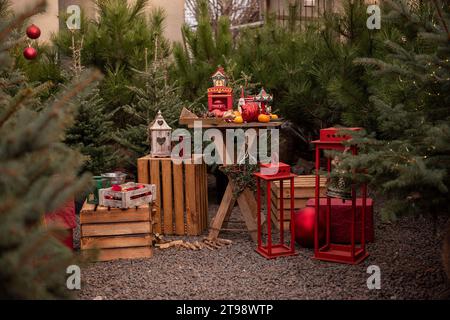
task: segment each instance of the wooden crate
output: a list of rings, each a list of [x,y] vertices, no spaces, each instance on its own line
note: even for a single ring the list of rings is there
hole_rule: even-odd
[[[91,249],[99,249],[97,261],[105,261],[119,259],[148,258],[153,256],[152,241],[152,205],[146,204],[136,208],[124,209],[109,208],[92,204],[85,202],[80,213],[80,221],[81,237],[80,242],[81,250],[86,252]]]
[[[308,200],[315,197],[315,175],[302,175],[294,178],[294,210],[296,211],[305,207]],[[272,201],[271,206],[272,220],[277,227],[279,226],[280,212],[280,181],[274,181],[271,186],[272,194]],[[284,209],[283,218],[285,221],[285,228],[289,226],[291,201],[291,193],[289,181],[283,181],[283,203]],[[321,176],[320,183],[321,188],[320,195],[324,197],[326,190],[326,178]]]
[[[208,202],[207,179],[207,169],[206,164],[183,163],[177,164],[170,158],[154,158],[149,155],[138,159],[138,182],[155,184],[157,193],[155,202],[156,210],[154,229],[156,233],[183,235],[200,235],[204,230],[208,228]]]

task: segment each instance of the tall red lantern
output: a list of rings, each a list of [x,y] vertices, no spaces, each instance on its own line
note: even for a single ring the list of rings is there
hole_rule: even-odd
[[[320,140],[311,142],[315,144],[316,156],[315,210],[315,217],[316,219],[314,237],[314,258],[320,260],[342,263],[353,264],[358,264],[368,257],[365,244],[365,218],[367,202],[367,187],[365,183],[361,185],[362,208],[361,213],[361,237],[360,242],[357,246],[355,242],[356,226],[356,186],[352,181],[349,194],[351,199],[341,201],[351,201],[352,205],[352,216],[350,225],[348,226],[351,237],[350,244],[339,244],[331,243],[331,227],[332,211],[331,198],[334,194],[327,192],[327,206],[325,218],[325,244],[321,244],[319,238],[319,214],[320,170],[321,151],[332,150],[344,152],[349,151],[355,156],[358,152],[357,147],[353,145],[349,147],[343,145],[343,141],[350,139],[350,136],[344,135],[338,132],[339,130],[354,131],[359,131],[361,128],[328,128],[320,130]],[[326,158],[328,177],[330,177],[331,169],[331,158]]]
[[[284,219],[283,215],[284,211],[283,207],[284,203],[283,187],[285,179],[290,182],[290,193],[294,195],[294,178],[296,175],[291,173],[289,165],[282,163],[275,164],[260,164],[261,169],[260,172],[254,173],[257,185],[257,213],[258,241],[256,251],[264,257],[270,259],[279,257],[296,255],[295,248],[295,236],[294,223],[290,223],[290,242],[288,246],[285,242],[284,231]],[[276,180],[280,181],[280,195],[279,199],[280,203],[280,224],[279,228],[280,232],[280,240],[278,244],[273,244],[272,230],[271,225],[271,194],[271,183]],[[261,181],[266,184],[267,218],[267,240],[266,244],[262,244],[261,211]],[[294,221],[294,197],[291,197],[290,214],[290,221]]]

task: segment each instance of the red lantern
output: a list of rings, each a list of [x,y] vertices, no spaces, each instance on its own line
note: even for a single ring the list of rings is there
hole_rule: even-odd
[[[29,38],[32,39],[38,39],[40,36],[41,35],[41,31],[36,25],[32,24],[26,29],[26,33]]]
[[[28,47],[24,49],[23,53],[24,57],[28,60],[32,60],[36,58],[38,54],[37,50],[35,48],[31,47]]]
[[[244,121],[249,122],[257,121],[258,120],[259,110],[259,105],[256,103],[247,103],[241,107],[243,109],[242,110],[241,114]]]
[[[310,248],[314,247],[314,238],[315,216],[315,207],[306,207],[296,212],[295,213],[294,221],[295,229],[295,238],[297,243],[303,247]],[[319,240],[321,243],[324,239],[325,232],[324,225],[320,223],[319,228]],[[323,221],[322,216],[320,221]]]
[[[258,242],[256,251],[264,257],[268,259],[276,258],[282,256],[289,256],[296,255],[295,248],[294,224],[291,222],[290,229],[290,238],[289,245],[286,244],[284,238],[284,219],[283,215],[284,207],[283,185],[285,180],[290,181],[290,193],[294,195],[294,178],[296,175],[291,173],[288,165],[281,163],[275,164],[261,164],[261,171],[254,174],[257,181],[257,216]],[[271,183],[276,180],[280,181],[280,224],[279,228],[280,232],[280,243],[273,245],[272,240],[271,215],[272,194],[271,189]],[[261,217],[261,180],[266,184],[266,199],[267,203],[266,207],[267,213],[267,241],[264,246],[262,242]],[[290,214],[291,221],[294,221],[294,197],[291,197]]]
[[[314,237],[314,255],[315,259],[334,262],[352,264],[358,264],[368,257],[365,244],[365,218],[367,202],[367,185],[361,184],[362,205],[360,218],[361,234],[360,244],[356,245],[356,227],[357,223],[356,218],[356,185],[352,182],[350,193],[350,200],[352,204],[351,220],[348,226],[351,241],[350,245],[339,244],[331,242],[331,224],[333,212],[333,207],[331,204],[331,197],[336,197],[327,192],[326,204],[325,227],[325,244],[321,244],[319,238],[320,233],[319,230],[320,221],[319,217],[320,207],[320,177],[321,150],[332,150],[344,152],[349,149],[353,155],[357,154],[357,147],[353,145],[348,147],[343,144],[343,141],[348,140],[351,136],[346,136],[339,133],[337,128],[320,129],[320,140],[313,141],[316,151],[316,175],[315,198],[315,220],[316,218]],[[332,165],[331,157],[327,157],[327,166],[328,176],[330,176]],[[343,128],[340,130],[353,131],[357,131],[361,128]]]

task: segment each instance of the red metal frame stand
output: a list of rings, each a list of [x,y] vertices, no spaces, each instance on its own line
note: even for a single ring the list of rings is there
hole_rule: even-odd
[[[367,195],[367,187],[365,183],[361,187],[362,206],[361,215],[361,241],[359,245],[355,244],[356,222],[356,186],[352,183],[351,190],[351,200],[346,201],[352,201],[352,217],[349,229],[351,237],[351,241],[350,245],[344,244],[337,244],[331,243],[331,225],[332,213],[331,198],[327,195],[327,205],[325,222],[326,236],[324,245],[319,243],[319,214],[320,166],[321,150],[328,150],[344,151],[347,148],[341,143],[349,137],[336,138],[336,134],[333,134],[331,139],[327,139],[327,135],[323,134],[322,131],[336,133],[338,129],[330,128],[321,130],[321,139],[314,141],[316,152],[315,156],[316,160],[315,165],[316,172],[315,189],[315,214],[314,251],[314,258],[320,260],[335,262],[339,263],[356,264],[360,263],[370,254],[366,251],[365,238],[365,222]],[[327,157],[327,171],[329,176],[331,172],[331,159]],[[350,149],[353,155],[357,155],[357,148],[351,145]]]
[[[265,175],[261,173],[255,173],[257,188],[257,224],[258,234],[256,251],[264,257],[268,259],[271,259],[283,256],[289,256],[296,255],[295,248],[295,237],[294,224],[290,223],[290,243],[288,246],[285,242],[284,227],[284,206],[283,181],[288,180],[290,181],[290,190],[291,194],[294,194],[294,178],[297,175],[290,173],[284,173],[280,175]],[[271,222],[271,183],[274,181],[280,181],[280,229],[280,242],[277,244],[273,244]],[[261,181],[266,182],[267,220],[267,240],[266,244],[262,244],[261,209]],[[294,197],[291,197],[290,213],[291,217],[290,221],[294,221]]]

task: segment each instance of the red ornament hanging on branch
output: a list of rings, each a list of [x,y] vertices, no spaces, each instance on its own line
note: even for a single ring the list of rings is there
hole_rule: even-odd
[[[36,49],[30,46],[30,47],[25,48],[23,52],[24,57],[28,60],[33,60],[37,57],[38,53]]]
[[[37,39],[39,38],[41,34],[41,30],[35,25],[33,24],[28,27],[27,26],[26,32],[27,36],[31,39]]]

